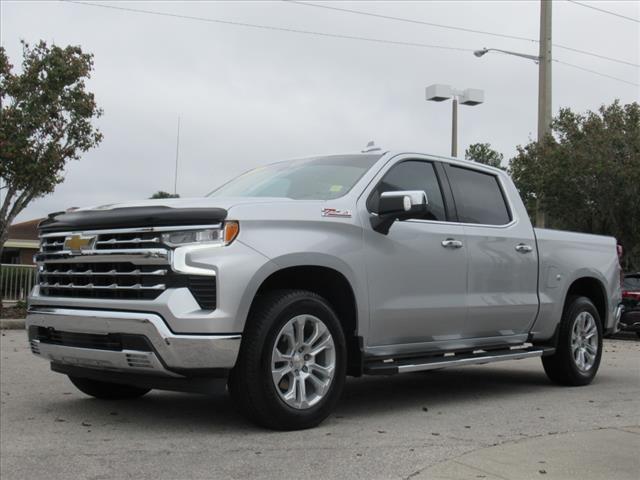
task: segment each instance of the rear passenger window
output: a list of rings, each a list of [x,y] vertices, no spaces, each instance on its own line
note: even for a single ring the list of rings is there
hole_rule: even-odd
[[[398,163],[391,168],[376,187],[367,201],[367,206],[370,212],[378,213],[378,207],[381,193],[389,191],[406,191],[413,190],[423,191],[427,194],[428,205],[427,212],[415,217],[419,219],[445,221],[446,217],[443,197],[433,163],[425,161],[410,160]]]
[[[503,225],[511,222],[511,215],[497,177],[491,174],[451,165],[447,171],[448,176],[454,192],[459,221],[465,223],[470,223],[490,225]]]

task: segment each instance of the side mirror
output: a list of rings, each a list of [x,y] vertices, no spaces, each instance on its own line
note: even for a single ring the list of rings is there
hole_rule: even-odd
[[[371,216],[371,222],[373,229],[383,234],[387,234],[391,226],[395,221],[410,218],[418,214],[426,212],[428,204],[427,194],[423,191],[388,191],[381,194],[379,203],[377,216]]]

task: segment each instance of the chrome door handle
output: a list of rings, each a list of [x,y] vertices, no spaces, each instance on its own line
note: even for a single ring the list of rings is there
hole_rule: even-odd
[[[520,253],[530,253],[533,249],[531,246],[523,243],[519,243],[521,244],[516,245],[515,249]]]
[[[448,239],[442,241],[441,243],[444,248],[449,248],[456,249],[460,248],[464,245],[461,241],[450,238],[446,238]]]

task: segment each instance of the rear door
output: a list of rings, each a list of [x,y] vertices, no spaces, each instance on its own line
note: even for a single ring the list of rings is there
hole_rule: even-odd
[[[537,286],[538,268],[537,252],[533,229],[528,218],[515,218],[514,214],[505,191],[506,186],[498,175],[488,170],[468,168],[454,164],[447,164],[446,170],[454,195],[459,220],[464,227],[468,257],[467,287],[468,325],[474,337],[496,337],[527,333],[537,314],[538,306]]]

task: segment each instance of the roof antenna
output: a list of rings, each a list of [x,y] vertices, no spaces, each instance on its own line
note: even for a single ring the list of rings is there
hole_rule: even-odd
[[[177,128],[176,147],[175,163],[174,186],[174,196],[177,196],[177,190],[178,172],[179,152],[180,130],[180,116],[178,116]]]
[[[376,146],[375,147],[375,142],[372,140],[368,142],[365,148],[365,149],[362,150],[361,153],[365,153],[377,151],[381,151],[381,148]]]

